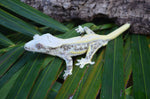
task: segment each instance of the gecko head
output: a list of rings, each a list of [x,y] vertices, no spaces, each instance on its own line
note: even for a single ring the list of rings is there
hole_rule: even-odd
[[[54,39],[53,41],[54,37],[55,36],[51,36],[53,35],[46,33],[48,34],[45,34],[41,35],[41,36],[37,34],[33,36],[33,40],[32,40],[28,42],[24,45],[24,49],[28,51],[37,52],[46,53],[48,48],[51,48],[51,44],[52,46],[53,44]]]

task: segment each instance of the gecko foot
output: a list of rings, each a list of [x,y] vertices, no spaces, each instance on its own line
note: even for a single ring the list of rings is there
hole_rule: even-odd
[[[70,71],[66,70],[63,72],[65,72],[63,76],[64,77],[64,81],[69,75],[72,75],[72,71],[68,70]]]
[[[81,60],[76,60],[79,62],[75,64],[77,65],[75,66],[80,66],[80,68],[82,68],[87,64],[91,64],[92,65],[96,62],[91,62],[91,60],[88,60],[84,58],[81,58]]]
[[[85,28],[81,28],[83,27],[79,25],[77,29],[75,29],[77,33],[83,34],[85,32],[84,29]]]

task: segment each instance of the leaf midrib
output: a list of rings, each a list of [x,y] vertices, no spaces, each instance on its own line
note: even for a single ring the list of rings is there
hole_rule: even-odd
[[[13,55],[21,48],[19,47],[15,49],[14,50],[14,51],[5,58],[3,58],[5,59],[0,62],[0,66],[1,66]]]
[[[38,90],[41,85],[42,82],[46,75],[49,70],[49,68],[52,66],[49,66],[47,70],[46,71],[46,72],[42,78],[36,89],[36,90],[33,95],[32,98],[33,99],[35,99],[33,97],[35,96]],[[52,59],[52,61],[53,61],[53,60]],[[52,62],[51,63],[52,65]]]
[[[17,96],[20,92],[23,86],[29,75],[32,69],[34,64],[36,63],[34,62],[38,62],[35,60],[37,60],[39,56],[37,56],[30,69],[28,73],[27,74],[27,75],[24,80],[17,93],[15,97],[15,99],[17,99]]]
[[[66,94],[70,88],[70,86],[71,86],[73,82],[76,77],[77,76],[73,76],[73,80],[72,78],[70,85],[69,83],[69,87],[67,87],[67,89],[64,94],[62,99],[66,99],[64,98]],[[78,69],[76,72],[78,72],[80,70]],[[75,74],[75,73],[74,72],[74,74]]]
[[[7,14],[14,18],[14,19],[19,20],[23,22],[24,23],[20,25],[21,24],[18,24],[18,22],[13,21],[7,18],[8,19],[5,19],[9,21],[19,25],[20,28],[21,27],[25,29],[28,31],[29,34],[31,31],[29,30],[31,29],[25,28],[24,28],[25,27],[21,25],[25,24],[28,25],[28,24],[17,18],[6,12],[5,13]],[[6,17],[4,15],[1,17]],[[31,34],[31,35],[35,34],[33,32],[32,30],[32,32],[34,34]],[[37,30],[37,32],[38,32],[38,31]]]
[[[114,93],[114,80],[115,76],[114,78],[115,73],[114,75],[115,71],[115,63],[116,51],[116,38],[114,41],[114,54],[113,67],[113,76],[112,89],[112,99],[113,99]]]
[[[142,69],[143,77],[145,90],[146,95],[146,99],[148,99],[147,95],[147,91],[146,87],[147,89],[146,84],[145,78],[144,69],[143,60],[141,48],[141,45],[139,35],[138,38],[139,48],[141,61]]]

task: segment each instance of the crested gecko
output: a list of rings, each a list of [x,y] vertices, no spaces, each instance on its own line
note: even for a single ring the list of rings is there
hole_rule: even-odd
[[[72,75],[73,66],[73,62],[72,57],[86,53],[86,57],[76,61],[79,63],[74,64],[82,68],[87,64],[91,64],[92,65],[95,63],[91,61],[93,56],[96,52],[97,50],[103,46],[107,45],[108,41],[114,39],[129,28],[131,24],[127,23],[126,24],[117,29],[111,33],[107,35],[99,35],[95,33],[90,29],[87,27],[82,27],[80,26],[76,29],[75,29],[78,33],[82,33],[86,32],[87,33],[83,36],[79,36],[66,39],[59,38],[52,35],[48,33],[46,34],[41,35],[41,36],[37,34],[33,36],[33,40],[32,40],[28,42],[24,45],[24,49],[28,51],[43,53],[55,56],[57,56],[65,60],[66,64],[66,69],[64,75],[63,74],[64,79],[66,79],[68,75]]]

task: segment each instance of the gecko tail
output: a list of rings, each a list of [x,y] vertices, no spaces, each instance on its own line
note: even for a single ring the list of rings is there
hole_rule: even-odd
[[[121,27],[112,32],[107,35],[106,35],[109,40],[115,39],[117,37],[125,31],[131,26],[129,25],[131,24],[127,23],[121,26]]]

